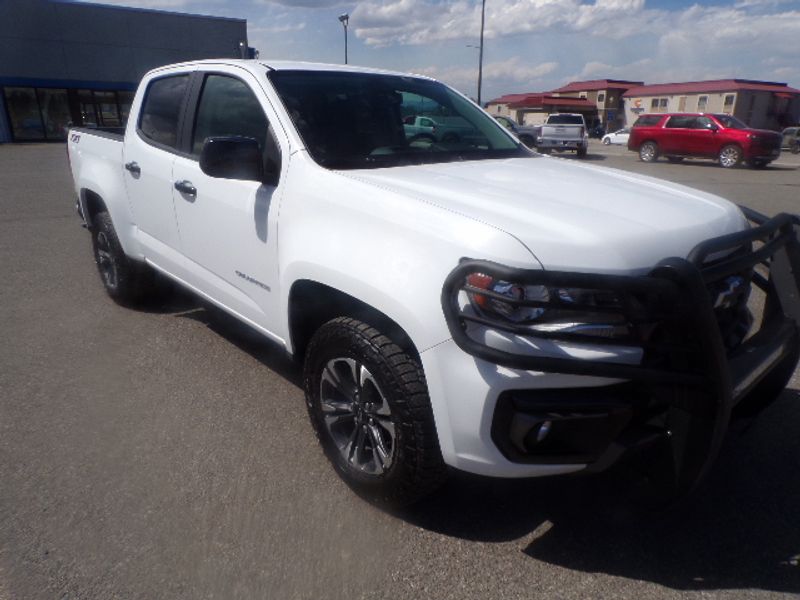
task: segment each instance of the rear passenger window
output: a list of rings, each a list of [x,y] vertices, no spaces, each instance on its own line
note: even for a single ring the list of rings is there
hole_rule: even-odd
[[[640,116],[634,124],[633,127],[648,126],[653,126],[657,124],[662,117],[659,115],[644,115]]]
[[[178,119],[189,79],[189,75],[181,75],[160,78],[153,81],[149,84],[141,111],[139,126],[140,133],[151,141],[173,148],[177,148]]]
[[[206,139],[210,137],[227,136],[242,136],[256,139],[264,150],[269,123],[260,104],[252,90],[242,80],[222,75],[208,75],[205,81],[195,121],[192,150],[192,154],[199,155]]]
[[[667,128],[693,128],[696,118],[693,116],[671,116],[665,126]]]

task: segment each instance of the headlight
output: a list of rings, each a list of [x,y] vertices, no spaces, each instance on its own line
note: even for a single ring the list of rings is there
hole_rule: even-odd
[[[630,330],[621,313],[621,302],[617,295],[610,291],[573,288],[549,288],[542,285],[523,285],[501,280],[493,280],[490,276],[480,273],[473,273],[467,277],[467,294],[473,310],[483,318],[497,322],[530,327],[531,333],[555,334],[565,333],[601,337],[616,337],[629,335]],[[489,293],[481,293],[481,289]]]

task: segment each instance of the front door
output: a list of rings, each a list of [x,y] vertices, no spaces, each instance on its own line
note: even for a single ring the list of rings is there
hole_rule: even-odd
[[[277,226],[278,203],[282,187],[251,181],[213,178],[203,173],[198,163],[205,139],[210,137],[241,136],[257,139],[263,151],[271,133],[269,123],[275,120],[269,103],[261,100],[263,93],[256,94],[260,84],[251,76],[239,69],[220,67],[218,72],[204,74],[191,134],[191,156],[179,156],[174,163],[173,176],[176,186],[185,189],[187,183],[195,190],[194,194],[175,188],[174,195],[183,255],[189,259],[187,277],[189,283],[268,333],[276,330],[278,309]]]

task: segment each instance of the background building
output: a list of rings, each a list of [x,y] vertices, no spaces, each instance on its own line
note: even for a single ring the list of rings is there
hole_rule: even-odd
[[[520,124],[536,125],[543,123],[547,114],[558,112],[578,113],[583,114],[587,124],[591,127],[598,125],[611,132],[624,126],[624,114],[623,95],[628,89],[642,86],[642,81],[631,81],[603,79],[597,80],[572,82],[560,88],[543,93],[511,94],[489,101],[486,106],[490,113],[509,117]]]
[[[585,98],[560,97],[545,93],[528,93],[526,94],[511,94],[489,101],[486,105],[486,109],[493,115],[501,115],[510,118],[519,124],[530,125],[539,125],[544,123],[546,116],[551,113],[578,113],[583,114],[588,125],[598,119],[597,106]]]
[[[641,113],[692,112],[725,113],[735,116],[752,127],[777,130],[800,122],[800,90],[788,87],[786,83],[780,83],[734,79],[647,85],[629,89],[624,93],[626,121],[631,125]]]
[[[0,142],[19,141],[64,140],[66,124],[113,127],[125,123],[136,85],[143,74],[156,66],[193,59],[245,56],[253,52],[247,45],[247,25],[245,20],[213,17],[83,3],[66,0],[0,0]]]
[[[597,115],[595,121],[587,120],[587,124],[591,126],[599,124],[607,131],[614,131],[624,127],[625,121],[623,95],[627,90],[643,85],[642,81],[633,81],[602,79],[600,80],[580,81],[572,82],[560,88],[550,91],[552,95],[563,97],[581,98],[585,99],[595,107]]]

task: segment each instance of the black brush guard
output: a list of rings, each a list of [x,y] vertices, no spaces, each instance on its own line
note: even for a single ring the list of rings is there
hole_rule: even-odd
[[[717,455],[736,404],[759,392],[758,385],[779,365],[796,360],[799,341],[800,309],[800,245],[797,234],[800,219],[784,213],[770,219],[742,206],[746,218],[754,224],[750,229],[699,243],[686,258],[664,259],[645,277],[517,269],[486,261],[465,259],[447,278],[442,293],[442,308],[454,342],[465,352],[491,363],[522,370],[626,379],[626,397],[632,387],[647,406],[636,408],[640,418],[614,437],[599,454],[574,460],[559,456],[543,458],[526,456],[507,440],[508,419],[499,401],[493,425],[493,439],[505,456],[514,462],[590,462],[587,471],[601,471],[629,454],[632,448],[661,448],[659,458],[650,457],[642,470],[655,485],[672,498],[694,489]],[[460,309],[459,296],[464,292],[498,300],[516,307],[555,308],[563,314],[605,313],[628,325],[629,335],[619,338],[595,337],[577,333],[536,331],[527,326],[485,317],[478,311]],[[509,352],[490,346],[468,335],[470,323],[530,340],[550,340],[577,345],[637,347],[643,350],[643,360],[637,365]],[[758,329],[734,347],[725,341],[714,295],[725,294],[725,282],[732,276],[742,276],[745,283],[759,288],[766,294]],[[612,306],[589,306],[564,301],[552,293],[547,301],[517,300],[468,284],[470,274],[484,274],[495,280],[552,288],[579,288],[611,293],[619,300]],[[530,393],[546,395],[552,411],[559,390],[541,390]],[[568,394],[564,394],[565,408],[569,408]]]

